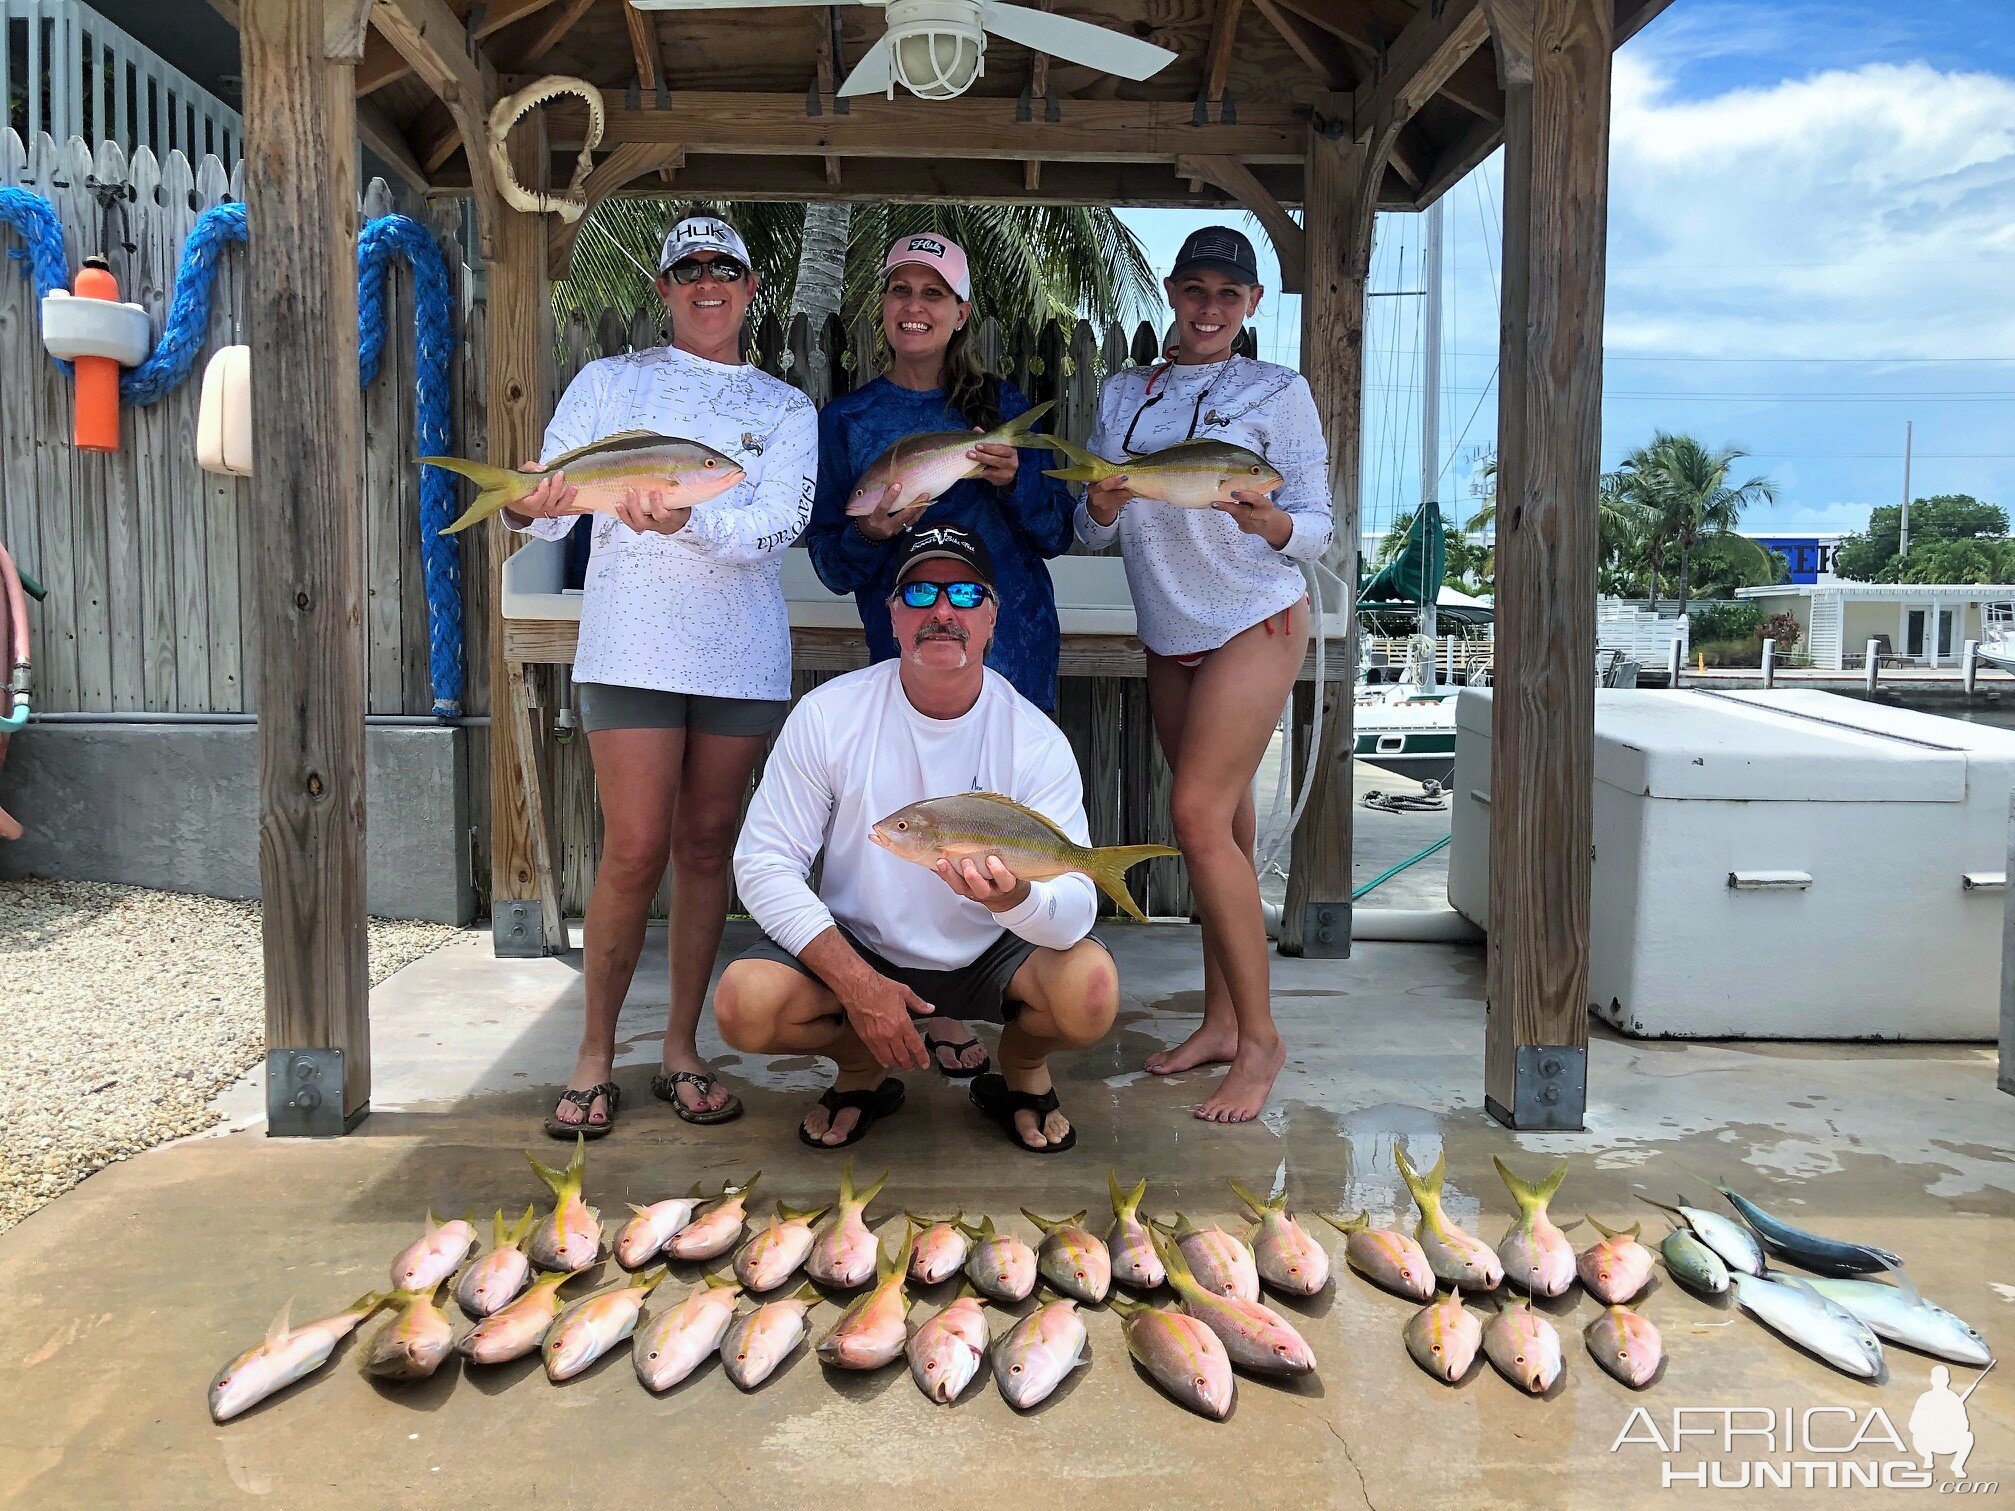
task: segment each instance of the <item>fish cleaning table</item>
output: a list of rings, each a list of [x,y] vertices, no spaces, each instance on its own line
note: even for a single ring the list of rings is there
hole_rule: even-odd
[[[537,752],[542,737],[537,710],[540,703],[529,667],[572,664],[577,650],[582,593],[562,591],[563,545],[536,539],[527,542],[503,562],[501,585],[506,694],[511,716],[520,722],[520,751]],[[1140,679],[1146,664],[1122,561],[1118,556],[1065,556],[1049,562],[1060,626],[1059,677]],[[783,555],[782,582],[791,628],[794,671],[845,671],[868,665],[867,650],[853,595],[834,595],[818,578],[807,551],[794,546]],[[530,759],[525,776],[540,904],[545,912],[549,938],[560,937],[558,889],[552,866],[556,849],[542,760]],[[1353,680],[1350,594],[1336,574],[1319,564],[1314,568],[1322,591],[1326,682]],[[1305,740],[1308,699],[1296,698],[1295,733]],[[1312,685],[1316,676],[1313,638],[1298,680]]]
[[[1997,1034],[2008,806],[2015,783],[2015,732],[1811,690],[1721,692],[1598,690],[1596,700],[1591,966],[1588,987],[1593,1011],[1625,1033],[1642,1036],[1991,1041]],[[1488,930],[1492,707],[1490,690],[1464,690],[1459,703],[1448,899],[1464,916]]]

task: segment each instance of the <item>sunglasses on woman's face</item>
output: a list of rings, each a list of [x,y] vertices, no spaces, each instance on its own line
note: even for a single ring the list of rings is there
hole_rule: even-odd
[[[732,259],[717,258],[706,262],[690,259],[684,259],[673,264],[667,271],[670,278],[679,285],[693,285],[706,276],[717,283],[734,283],[746,276],[747,268]]]
[[[903,584],[898,591],[902,601],[909,609],[922,610],[934,607],[942,594],[954,609],[965,611],[974,610],[993,595],[992,590],[982,583],[970,581],[943,583],[932,581],[912,581]]]

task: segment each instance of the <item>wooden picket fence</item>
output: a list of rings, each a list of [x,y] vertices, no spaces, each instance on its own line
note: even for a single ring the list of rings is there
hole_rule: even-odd
[[[126,411],[123,449],[107,456],[72,448],[70,384],[45,354],[25,261],[0,269],[0,539],[49,592],[31,611],[38,709],[51,712],[256,713],[247,485],[201,472],[195,463],[196,377],[154,405]],[[235,177],[215,158],[153,153],[0,131],[0,185],[34,189],[54,202],[65,228],[72,270],[85,254],[105,251],[125,297],[147,307],[158,330],[173,293],[183,242],[203,209],[239,197]],[[391,330],[379,376],[363,393],[369,713],[422,716],[430,710],[427,623],[419,549],[411,279],[395,262],[387,304]],[[1167,840],[1169,774],[1155,747],[1140,679],[1065,679],[1057,717],[1080,757],[1094,842]],[[1006,328],[989,318],[977,330],[981,362],[1038,401],[1055,400],[1054,429],[1081,443],[1094,427],[1098,386],[1107,373],[1160,356],[1158,329],[1059,321]],[[429,224],[447,253],[462,337],[453,368],[456,452],[484,453],[483,308],[453,205],[419,202],[373,180],[359,205],[366,218],[399,211]],[[788,326],[768,317],[752,332],[751,360],[821,401],[873,376],[875,325],[829,323],[818,342],[802,316]],[[469,579],[464,586],[467,715],[478,890],[487,893],[487,778],[491,582]],[[576,915],[585,907],[602,838],[584,741],[560,747],[555,781],[563,907]],[[554,395],[592,358],[659,344],[664,334],[650,317],[607,315],[593,325],[574,317],[556,330]],[[238,339],[244,322],[244,258],[235,248],[220,260],[204,354]],[[1179,862],[1157,860],[1134,877],[1150,913],[1188,916],[1192,900]],[[126,189],[108,217],[99,189]],[[800,692],[825,674],[799,673]]]

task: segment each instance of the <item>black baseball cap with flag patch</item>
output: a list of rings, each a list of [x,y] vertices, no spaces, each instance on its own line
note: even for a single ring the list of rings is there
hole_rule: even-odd
[[[1249,285],[1260,284],[1256,253],[1251,241],[1239,231],[1227,226],[1208,226],[1193,232],[1182,244],[1170,273],[1171,278],[1180,277],[1186,273],[1199,270],[1218,272]]]
[[[990,587],[994,586],[994,571],[990,551],[983,538],[959,525],[921,525],[908,532],[897,564],[894,581],[899,588],[913,568],[926,561],[942,559],[955,561],[969,568],[978,580]]]

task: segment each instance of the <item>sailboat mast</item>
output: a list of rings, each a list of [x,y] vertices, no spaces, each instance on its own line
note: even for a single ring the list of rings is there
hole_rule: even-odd
[[[1426,210],[1423,336],[1424,353],[1421,434],[1421,480],[1418,510],[1423,517],[1430,502],[1437,501],[1440,467],[1440,372],[1442,340],[1443,260],[1443,207],[1439,199]],[[1431,638],[1437,636],[1437,603],[1440,583],[1421,584],[1419,632]],[[1435,680],[1435,668],[1430,657],[1425,686],[1431,690]],[[1431,549],[1422,553],[1425,559],[1432,561]]]

